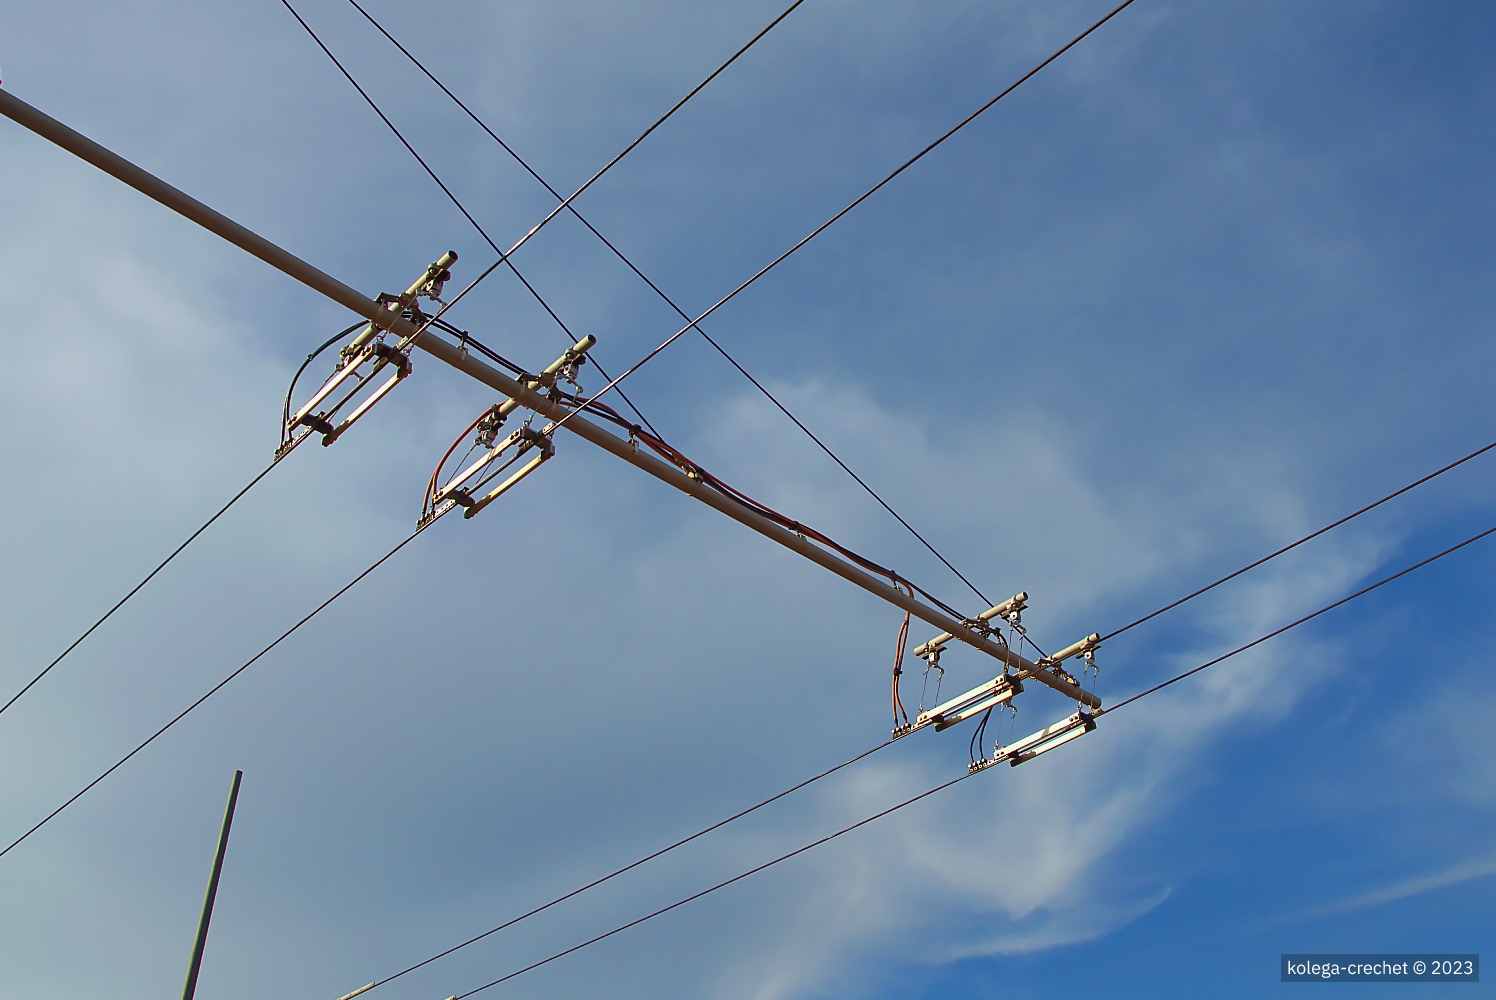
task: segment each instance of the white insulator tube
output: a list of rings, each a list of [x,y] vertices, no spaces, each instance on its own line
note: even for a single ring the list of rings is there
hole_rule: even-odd
[[[1025,592],[1021,592],[980,614],[978,618],[985,621],[995,617],[1004,616],[1014,609],[1021,610],[1025,605],[1029,595]]]
[[[1005,747],[999,747],[994,760],[1008,760],[1012,766],[1022,763],[1095,729],[1096,725],[1093,717],[1087,713],[1077,712],[1063,720]]]
[[[1048,664],[1056,664],[1074,656],[1082,654],[1095,647],[1100,641],[1099,633],[1093,633],[1085,638],[1057,652],[1044,660]]]
[[[1013,597],[981,613],[977,618],[983,622],[996,617],[1002,616],[1015,609],[1022,610],[1028,597],[1027,592],[1021,592]],[[916,648],[913,655],[920,658],[925,658],[932,652],[936,651],[956,637],[951,632],[944,632]]]

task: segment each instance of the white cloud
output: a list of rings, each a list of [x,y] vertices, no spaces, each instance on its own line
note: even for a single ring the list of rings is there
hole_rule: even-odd
[[[773,921],[761,921],[713,988],[721,997],[788,998],[849,974],[849,966],[898,961],[944,962],[981,954],[1015,954],[1093,940],[1149,913],[1168,899],[1168,888],[1131,889],[1128,843],[1150,831],[1217,745],[1238,733],[1259,730],[1285,718],[1305,692],[1333,681],[1339,670],[1337,648],[1288,634],[1100,722],[1098,732],[1022,767],[982,773],[952,802],[927,802],[820,849],[810,876],[778,883]],[[1064,536],[1093,554],[1084,567],[1049,568],[1046,591],[1082,607],[1099,592],[1127,586],[1171,561],[1164,542],[1176,524],[1133,517],[1125,543],[1102,544],[1119,517],[1081,473],[1044,458],[1041,439],[1032,435],[1020,446],[1039,461],[974,463],[852,389],[816,384],[774,388],[812,427],[832,437],[854,426],[862,443],[855,466],[881,484],[927,481],[932,469],[943,470],[939,524],[1003,521],[1009,509],[1025,511],[1021,545],[1043,550]],[[1317,549],[1313,560],[1267,569],[1196,621],[1214,640],[1151,665],[1102,656],[1108,690],[1141,688],[1153,677],[1192,667],[1346,592],[1386,554],[1386,541],[1347,538]],[[882,514],[839,481],[842,474],[775,427],[751,396],[727,402],[709,440],[775,471],[762,497],[815,523],[807,510],[851,533]],[[817,799],[817,822],[750,836],[732,855],[752,863],[896,802],[950,776],[969,728],[915,738],[944,743],[941,764],[888,761],[909,748],[899,744]],[[1233,510],[1207,485],[1204,498],[1174,496],[1173,511],[1201,502],[1201,516],[1253,522],[1263,492],[1286,489],[1266,483]],[[1067,709],[1023,697],[1014,736],[1043,726]],[[852,684],[867,684],[868,663],[820,663]],[[1037,473],[1010,489],[997,470],[1017,465]],[[959,670],[991,673],[987,665],[964,663]]]
[[[1457,885],[1496,874],[1496,858],[1486,857],[1466,861],[1438,873],[1407,879],[1364,893],[1313,909],[1286,919],[1302,919],[1379,906]]]

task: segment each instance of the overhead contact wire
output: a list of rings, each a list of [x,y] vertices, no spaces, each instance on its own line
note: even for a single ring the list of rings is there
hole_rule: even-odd
[[[1,858],[24,841],[161,736],[254,664],[274,649],[317,615],[400,551],[437,520],[433,519],[420,526],[392,549],[277,637],[260,651],[225,677],[127,754],[0,851]]]
[[[520,922],[666,854],[780,799],[853,764],[890,745],[895,740],[888,740],[850,759],[759,802],[672,844],[505,922],[487,931],[374,983],[375,987],[384,985]]]
[[[515,971],[469,991],[454,996],[449,1000],[460,1000],[500,984],[672,911],[838,838],[951,787],[979,772],[968,772],[790,852],[662,908]]]
[[[1100,641],[1106,641],[1181,605],[1335,528],[1340,526],[1421,485],[1495,448],[1496,442],[1492,442],[1407,485],[1402,487],[1364,507],[1298,539],[1179,599],[1105,635]]]
[[[988,605],[992,603],[976,586],[848,465],[717,341],[696,325],[682,308],[572,205],[573,196],[562,200],[562,206],[595,236],[622,262],[699,334],[762,394],[787,417],[926,548]],[[356,0],[348,0],[352,6],[460,109],[555,198],[562,199],[561,194],[555,188],[435,75]],[[719,73],[797,6],[797,2],[714,73]],[[694,96],[712,77],[691,92]],[[628,148],[638,145],[643,136]],[[604,378],[609,377],[599,368]]]
[[[1492,527],[1438,553],[1388,576],[1368,586],[1218,657],[1173,677],[1142,692],[1127,698],[1095,714],[1110,713],[1204,670],[1272,638],[1308,622],[1330,611],[1436,561],[1496,532],[1496,527]]]
[[[225,504],[190,535],[118,601],[69,645],[52,661],[27,683],[0,708],[1,714],[13,705],[106,621],[150,582],[153,578],[265,477],[279,462],[282,456],[278,456]]]
[[[685,898],[517,970],[474,989],[454,996],[450,1000],[461,1000],[538,968],[646,922],[808,851],[953,786],[981,771],[970,771],[806,845]],[[1171,679],[1124,700],[1103,711],[1109,713],[1217,664],[1425,566],[1496,532],[1496,527],[1492,527],[1295,621]]]

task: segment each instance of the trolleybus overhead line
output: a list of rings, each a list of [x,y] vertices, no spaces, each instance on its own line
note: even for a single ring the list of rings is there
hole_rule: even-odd
[[[420,535],[433,521],[421,525],[384,555],[283,632],[261,650],[234,670],[129,752],[0,851],[0,858],[14,849],[143,750],[254,664],[269,653]]]
[[[1494,527],[1106,710],[1062,664],[1074,656],[1090,665],[1101,636],[1094,634],[1034,663],[1019,655],[1001,629],[1022,635],[1017,618],[1028,595],[1021,594],[971,619],[921,604],[897,576],[728,487],[660,439],[631,424],[626,440],[579,416],[585,411],[619,427],[628,422],[596,397],[561,391],[558,383],[572,376],[594,341],[589,337],[572,345],[559,360],[532,377],[510,363],[519,381],[474,357],[467,349],[470,338],[440,320],[449,303],[429,317],[416,304],[422,296],[438,300],[456,254],[440,257],[403,295],[369,299],[0,90],[0,111],[366,318],[368,326],[343,349],[335,376],[286,423],[301,436],[320,431],[328,444],[409,373],[410,350],[417,347],[489,385],[508,398],[495,409],[524,407],[551,421],[514,444],[549,449],[557,429],[564,427],[632,464],[943,631],[914,651],[933,666],[949,642],[961,641],[1003,661],[1003,672],[996,680],[932,708],[895,732],[895,739],[929,725],[940,731],[1011,701],[1025,680],[1034,679],[1078,701],[1076,713],[1021,740],[995,745],[992,759],[973,760],[966,774],[781,857],[477,989],[483,989],[672,910],[923,799],[997,763],[1021,764],[1096,728],[1096,718],[1234,656],[1496,532]],[[415,532],[8,847],[4,855],[148,745],[456,506],[450,505],[422,519]],[[714,306],[713,311],[953,133],[954,129]],[[331,418],[391,367],[396,371],[335,426]],[[327,411],[317,409],[351,379],[355,386]],[[610,380],[610,389],[682,334],[682,330],[619,378]],[[1066,50],[1133,1],[1128,0],[1060,51]],[[1403,492],[1487,450],[1483,449],[1397,492]],[[448,343],[439,333],[462,335],[459,345]],[[1370,506],[1314,534],[1322,533],[1366,511]],[[640,442],[660,457],[641,453]],[[888,574],[888,584],[868,569]]]
[[[428,351],[440,354],[441,348],[463,359],[470,345],[498,358],[464,332],[420,311],[420,298],[438,300],[457,255],[449,251],[432,264],[401,295],[383,295],[368,304],[369,323],[350,326],[340,337],[363,328],[339,353],[338,367],[308,401],[292,412],[288,403],[283,412],[284,427],[277,462],[313,434],[322,433],[324,446],[338,439],[411,371],[409,352],[418,341]],[[732,488],[664,442],[623,418],[608,405],[560,389],[559,383],[573,378],[595,341],[589,336],[533,377],[511,362],[503,362],[527,380],[509,390],[510,399],[491,409],[500,421],[523,405],[561,417],[584,408],[629,432],[629,447],[637,453],[638,440],[665,457],[688,481],[707,486],[718,496],[738,506],[739,518],[773,536],[789,533],[826,565],[830,550],[913,591],[924,592],[812,528],[779,513]],[[460,503],[449,486],[433,493],[442,467],[433,477],[428,502],[415,531],[277,637],[3,849],[0,858],[14,849],[269,653],[458,505],[465,506],[470,517],[555,453],[550,439],[559,423],[553,422],[534,432],[526,423],[525,434],[511,437],[511,443],[542,448],[541,457],[517,472],[481,501]],[[459,339],[455,346],[435,336],[438,329]],[[392,369],[396,372],[371,391],[381,373]],[[1034,672],[1044,670],[1019,658],[1016,662]],[[271,247],[246,240],[270,257]],[[184,202],[184,206],[196,212],[212,211]],[[1064,679],[1045,681],[1064,690]],[[503,454],[506,444],[491,448],[495,455]],[[846,567],[841,574],[866,576]],[[499,378],[505,377],[484,365],[483,369]],[[9,96],[0,91],[0,109]],[[826,549],[809,546],[813,540]],[[362,403],[352,404],[363,393]]]
[[[1028,679],[1035,679],[1080,703],[1082,715],[1100,707],[1100,700],[1063,668],[1062,660],[1079,655],[1090,665],[1099,636],[1094,634],[1053,656],[1029,662],[989,623],[994,614],[1016,628],[1019,606],[999,615],[1009,601],[974,618],[962,618],[947,607],[931,608],[914,599],[913,588],[893,572],[864,559],[816,532],[807,537],[804,526],[750,500],[700,469],[654,435],[645,444],[669,458],[667,463],[639,452],[638,435],[632,429],[626,442],[577,416],[586,409],[598,410],[597,395],[565,404],[555,380],[577,365],[593,338],[573,347],[535,381],[518,382],[470,355],[465,343],[454,349],[429,329],[440,316],[498,265],[492,265],[432,317],[422,314],[416,303],[423,295],[438,302],[456,255],[448,252],[403,294],[369,299],[11,96],[0,91],[0,111],[367,318],[369,326],[341,351],[339,368],[323,387],[287,421],[288,446],[319,430],[329,444],[411,371],[409,353],[416,345],[500,391],[508,399],[492,413],[494,429],[507,409],[523,406],[552,420],[541,432],[527,426],[497,447],[489,434],[486,456],[442,489],[443,502],[466,498],[469,516],[553,455],[554,431],[570,423],[577,434],[904,610],[944,630],[919,651],[934,668],[946,641],[960,640],[1003,662],[1003,673],[992,682],[921,715],[908,729],[932,723],[939,729],[1011,699]],[[1112,17],[1133,1],[1127,0],[905,163],[718,303],[716,309]],[[485,485],[531,448],[539,447],[539,454],[480,501],[461,490],[474,474]],[[335,427],[331,422],[335,413],[391,366],[396,371]],[[689,325],[603,389],[611,388],[666,347]],[[327,409],[317,410],[351,379],[353,387]],[[492,465],[513,446],[516,453],[490,474]],[[435,510],[426,510],[420,523],[429,524]]]
[[[353,391],[342,398],[347,403],[382,366],[394,365],[398,372],[359,406],[339,427],[333,427],[314,411],[316,399],[286,422],[289,431],[303,424],[324,434],[324,443],[330,443],[409,370],[408,351],[417,344],[511,397],[499,407],[525,405],[554,419],[542,432],[529,431],[509,441],[523,452],[527,447],[542,446],[542,453],[485,499],[491,500],[554,453],[551,442],[555,431],[586,410],[622,427],[628,423],[595,397],[561,393],[554,382],[516,382],[470,357],[466,349],[472,338],[441,321],[441,315],[477,282],[431,317],[424,316],[413,304],[423,294],[440,301],[441,284],[451,276],[445,267],[457,258],[450,253],[437,262],[402,296],[382,296],[374,303],[253,234],[53,120],[0,92],[0,110],[160,201],[369,318],[369,327],[339,356],[344,363],[329,381],[333,388],[351,372],[358,377]],[[913,587],[897,574],[857,554],[754,501],[711,476],[653,434],[641,437],[642,429],[629,424],[632,456],[619,450],[617,439],[589,425],[573,430],[653,474],[907,611],[945,629],[943,633],[917,651],[934,668],[944,643],[956,638],[1004,661],[1003,674],[991,682],[920,715],[914,724],[904,723],[906,732],[933,723],[938,730],[1010,701],[1021,689],[1023,679],[1034,678],[1080,702],[1081,710],[1066,723],[1072,728],[1082,723],[1089,732],[1100,701],[1060,665],[1068,656],[1081,656],[1089,666],[1101,637],[1094,634],[1052,657],[1042,655],[1038,662],[1025,661],[989,624],[992,617],[1008,618],[1000,605],[972,619],[961,619],[948,605],[935,601],[951,619],[936,616],[913,600]],[[1118,7],[905,164],[718,303],[717,308],[955,132],[1129,4],[1128,0]],[[639,457],[638,440],[666,458],[688,480],[685,484]],[[428,330],[438,322],[447,333],[461,334],[461,342],[455,351]],[[889,578],[893,594],[857,570],[869,570]],[[609,389],[678,337],[678,333],[624,375],[610,381]],[[482,352],[519,374],[522,370],[484,347]],[[1482,452],[1477,452],[1397,492],[1405,491]],[[398,331],[399,342],[391,348],[382,341]],[[366,360],[373,368],[365,375],[356,371]],[[896,663],[894,701],[898,709],[898,667]],[[1364,512],[1368,507],[1316,533],[1317,534]],[[535,389],[547,388],[547,397],[535,397]],[[850,566],[833,557],[832,553],[850,562]],[[687,483],[712,491],[709,495]],[[738,510],[725,506],[721,501],[731,502]],[[809,545],[812,539],[826,548]],[[327,397],[328,385],[318,396]],[[469,503],[469,516],[477,510]],[[478,280],[494,270],[492,265]]]
[[[1463,464],[1496,448],[1495,440],[1404,486],[1389,493],[1379,499],[1255,560],[1201,588],[1106,634],[1101,641],[1108,640],[1175,608],[1332,530],[1351,521],[1391,500],[1452,470]]]
[[[288,0],[281,0],[282,4],[391,132],[482,238],[556,324],[571,343],[578,340],[567,325],[512,261],[513,250],[505,251],[492,239],[483,227],[366,91]],[[628,397],[620,395],[625,403],[645,424],[650,423]]]
[[[1099,708],[1099,701],[1053,664],[1029,661],[984,630],[981,622],[925,605],[906,592],[897,574],[876,575],[843,552],[819,543],[714,479],[710,485],[694,466],[686,469],[641,451],[635,434],[625,439],[577,416],[596,403],[596,396],[568,406],[550,394],[571,350],[553,367],[550,385],[518,381],[443,338],[433,326],[476,282],[445,303],[440,296],[458,255],[449,252],[431,264],[404,293],[371,299],[6,92],[0,89],[0,112],[365,318],[367,325],[340,353],[337,370],[309,400],[288,417],[282,457],[312,433],[322,433],[324,445],[334,441],[411,372],[410,352],[417,347],[500,392],[513,406],[526,408],[552,421],[540,432],[548,446],[562,426],[617,456],[916,617],[1000,660],[1024,679],[1032,678],[1083,704]],[[41,822],[47,821],[176,723],[175,719]],[[424,315],[417,302],[424,297],[442,303],[435,315]],[[334,425],[340,410],[362,393],[365,397]],[[6,853],[43,824],[39,824],[0,854]],[[433,520],[425,519],[405,545]],[[379,376],[393,367],[395,373],[379,383]]]
[[[714,338],[692,321],[690,315],[682,308],[576,208],[572,201],[618,162],[616,157],[570,197],[565,198],[516,151],[473,111],[356,0],[349,0],[350,4],[463,112],[554,197],[561,199],[561,205],[657,295],[816,445],[985,603],[991,603],[968,577],[938,550],[758,379],[753,375]],[[804,1],[797,0],[666,114],[656,121],[623,152],[631,150],[713,79]],[[599,366],[599,372],[605,380],[611,378]]]
[[[254,477],[222,507],[192,533],[187,538],[117,602],[92,624],[14,695],[0,707],[0,714],[8,709],[54,668],[106,621],[116,613],[184,550],[190,544],[232,507],[273,469],[284,455],[279,455],[268,466]],[[656,128],[688,102],[717,76],[803,2],[805,0],[798,0],[761,31],[724,63],[711,73],[642,134],[615,156],[585,184],[543,222],[552,217],[583,191],[626,156]],[[296,381],[309,363],[319,354],[349,332],[357,328],[356,324],[343,333],[335,336],[318,349],[310,354],[299,370],[287,398],[285,416],[289,418],[290,393],[294,391]],[[620,394],[627,404],[646,425],[650,424],[627,397]],[[439,312],[433,321],[437,326],[455,333],[460,332],[444,324]],[[493,360],[508,367],[513,367],[499,356],[485,350],[486,354]],[[549,308],[542,299],[541,303],[549,313]],[[537,226],[529,235],[533,235],[541,226]],[[526,280],[516,272],[522,282]],[[508,255],[501,254],[501,260]]]
[[[1016,766],[1095,728],[1094,716],[1089,725],[1056,725],[998,749],[993,758],[972,764],[966,772],[796,849],[711,886],[475,988],[448,998],[462,1000],[654,919],[800,855],[945,790],[1000,762]],[[407,968],[354,991],[359,995],[432,963],[673,850],[891,745],[897,736],[841,764],[654,853]],[[1119,709],[1218,664],[1449,555],[1496,532],[1494,526],[1266,634],[1098,712],[1096,716]]]
[[[369,320],[368,328],[343,350],[348,363],[333,378],[340,379],[366,362],[370,365],[369,380],[380,366],[409,364],[409,350],[417,347],[486,384],[515,403],[553,421],[549,434],[563,427],[792,550],[905,611],[1078,700],[1095,701],[1068,681],[964,624],[960,617],[928,606],[840,555],[820,546],[718,492],[669,463],[641,451],[637,445],[577,416],[583,409],[564,406],[453,345],[429,329],[430,323],[459,300],[462,294],[444,304],[435,317],[427,317],[412,309],[414,302],[442,277],[437,261],[427,271],[426,285],[416,284],[403,295],[374,301],[7,93],[0,90],[1,112]],[[318,416],[303,409],[298,419]],[[366,411],[367,400],[349,416]],[[375,391],[383,393],[393,378]]]

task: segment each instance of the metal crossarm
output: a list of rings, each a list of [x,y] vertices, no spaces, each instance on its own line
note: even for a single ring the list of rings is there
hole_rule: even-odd
[[[0,113],[67,150],[365,318],[371,324],[428,353],[627,462],[951,636],[999,660],[1071,698],[1096,709],[1100,700],[1049,668],[1029,660],[955,616],[935,609],[903,592],[891,581],[874,575],[833,552],[815,544],[650,454],[442,339],[434,330],[419,328],[404,317],[281,248],[5,91],[0,90]]]

